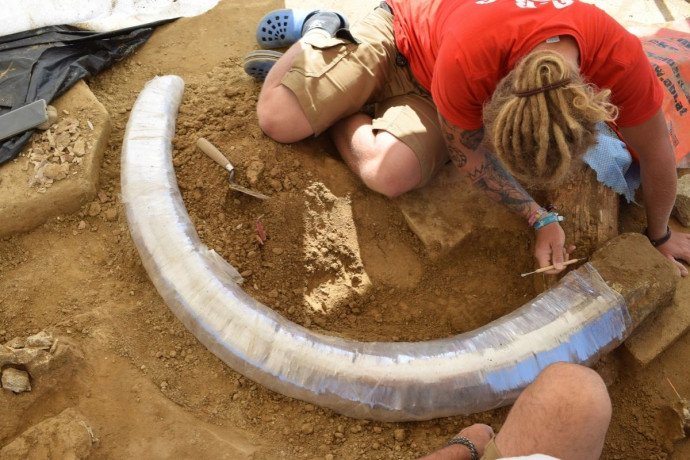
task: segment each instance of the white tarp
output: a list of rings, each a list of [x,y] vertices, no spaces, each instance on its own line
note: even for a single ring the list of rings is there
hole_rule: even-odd
[[[0,36],[51,25],[69,24],[90,30],[103,32],[121,29],[171,18],[196,16],[213,8],[220,0],[0,0]]]

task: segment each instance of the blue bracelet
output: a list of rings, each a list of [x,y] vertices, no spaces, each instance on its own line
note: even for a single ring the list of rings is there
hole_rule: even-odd
[[[560,222],[564,220],[564,217],[554,212],[552,212],[547,214],[535,222],[533,226],[534,229],[537,230],[549,224],[556,222]]]

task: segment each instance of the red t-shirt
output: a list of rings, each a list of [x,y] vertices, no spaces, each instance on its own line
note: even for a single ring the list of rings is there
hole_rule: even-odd
[[[612,102],[619,107],[618,125],[624,127],[634,126],[648,119],[660,109],[663,98],[663,92],[638,38],[627,31],[611,17],[595,6],[575,0],[387,0],[394,11],[394,28],[397,48],[409,61],[411,69],[420,84],[430,91],[440,113],[453,124],[468,131],[482,126],[482,106],[491,96],[498,83],[515,65],[517,61],[546,39],[559,35],[570,35],[577,41],[580,53],[580,69],[586,80],[600,88],[612,89]]]

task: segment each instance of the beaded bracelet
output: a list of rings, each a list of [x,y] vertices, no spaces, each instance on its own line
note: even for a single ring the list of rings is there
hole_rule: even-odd
[[[479,460],[478,452],[476,448],[472,442],[468,438],[462,437],[456,437],[449,440],[446,445],[450,445],[459,444],[466,446],[470,450],[471,456],[471,460]]]
[[[536,210],[529,216],[528,221],[529,225],[533,227],[534,223],[542,217],[546,215],[549,211],[541,207],[540,207]]]
[[[554,212],[550,212],[536,220],[533,225],[533,229],[537,230],[549,224],[556,222],[561,222],[566,218]]]

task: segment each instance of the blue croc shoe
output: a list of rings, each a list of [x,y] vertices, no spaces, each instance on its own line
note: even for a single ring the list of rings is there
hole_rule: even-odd
[[[256,38],[259,45],[264,48],[268,49],[288,47],[299,40],[302,36],[303,29],[305,21],[316,14],[322,12],[318,10],[283,9],[279,9],[266,14],[260,21],[256,31]],[[336,12],[328,12],[336,14],[340,19],[340,23],[338,28],[348,28],[348,23],[344,15]]]
[[[243,68],[247,74],[259,80],[264,80],[269,71],[283,54],[280,52],[269,50],[256,50],[248,53],[244,56],[243,63]]]

